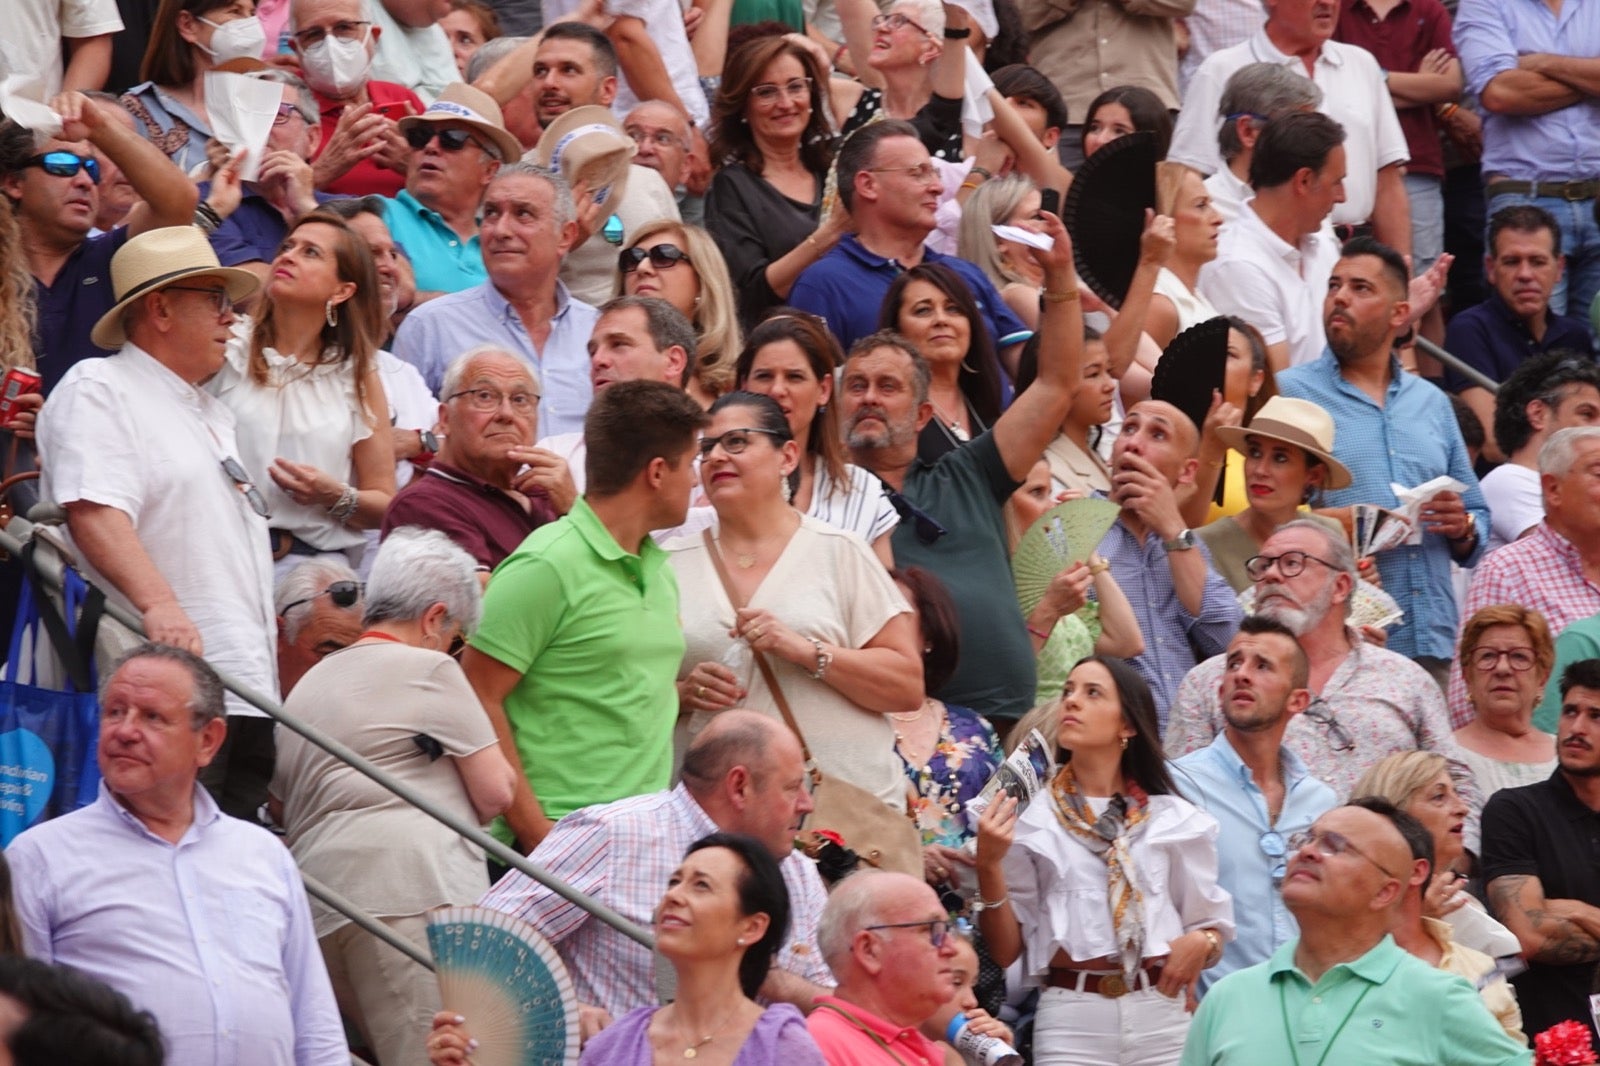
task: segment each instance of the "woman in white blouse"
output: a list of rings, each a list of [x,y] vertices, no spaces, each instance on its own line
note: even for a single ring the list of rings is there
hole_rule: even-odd
[[[1178,163],[1157,163],[1157,211],[1173,218],[1174,247],[1165,265],[1159,270],[1145,323],[1145,331],[1163,350],[1179,332],[1219,314],[1196,288],[1201,267],[1216,258],[1223,219],[1211,202],[1210,195],[1199,173]]]
[[[1015,799],[1002,798],[983,812],[978,825],[977,865],[979,925],[994,960],[1004,966],[1020,957],[1025,982],[1043,986],[1035,1026],[1034,1061],[1037,1066],[1160,1065],[1178,1063],[1189,1024],[1187,1002],[1200,971],[1215,962],[1234,931],[1232,897],[1217,884],[1217,821],[1178,796],[1163,758],[1153,699],[1145,682],[1121,659],[1093,655],[1077,663],[1064,687],[1057,740],[1059,773],[1019,814]]]
[[[385,327],[379,285],[367,244],[335,214],[314,211],[300,219],[290,230],[273,261],[257,319],[242,324],[228,348],[226,365],[207,387],[235,412],[242,464],[254,482],[265,490],[279,578],[307,557],[337,554],[355,568],[366,546],[362,530],[377,527],[396,489],[392,440],[388,430],[386,396],[376,371],[376,348]]]

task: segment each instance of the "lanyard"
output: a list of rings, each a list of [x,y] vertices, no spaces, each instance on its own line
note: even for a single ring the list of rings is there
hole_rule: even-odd
[[[1349,1009],[1325,1045],[1321,1056],[1317,1059],[1316,1066],[1323,1066],[1331,1050],[1356,1010],[1374,985],[1369,982]],[[1287,1040],[1294,1066],[1300,1066],[1294,1033],[1289,1024],[1286,1007],[1285,981],[1278,984],[1281,1015]]]

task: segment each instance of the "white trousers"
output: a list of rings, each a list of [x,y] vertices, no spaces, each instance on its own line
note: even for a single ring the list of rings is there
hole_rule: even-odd
[[[1116,998],[1051,986],[1041,991],[1034,1028],[1033,1066],[1177,1066],[1190,1023],[1190,1016],[1184,1009],[1184,998],[1171,999],[1149,986]]]

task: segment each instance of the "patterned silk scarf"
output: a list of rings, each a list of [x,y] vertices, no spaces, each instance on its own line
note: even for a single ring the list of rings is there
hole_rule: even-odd
[[[1145,911],[1143,898],[1133,876],[1134,866],[1130,845],[1135,832],[1148,818],[1148,795],[1135,782],[1127,781],[1127,794],[1114,795],[1098,819],[1092,819],[1087,804],[1076,788],[1072,764],[1067,762],[1054,780],[1050,789],[1057,818],[1064,828],[1105,861],[1107,870],[1107,898],[1125,978],[1132,989],[1142,960],[1145,937]]]

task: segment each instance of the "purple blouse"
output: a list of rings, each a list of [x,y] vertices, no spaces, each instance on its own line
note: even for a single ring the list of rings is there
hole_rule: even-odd
[[[732,1066],[825,1066],[825,1060],[809,1033],[800,1010],[789,1004],[775,1004],[766,1008],[740,1049]],[[657,1007],[641,1007],[630,1012],[595,1036],[583,1047],[579,1066],[652,1066],[654,1059],[647,1029]]]

